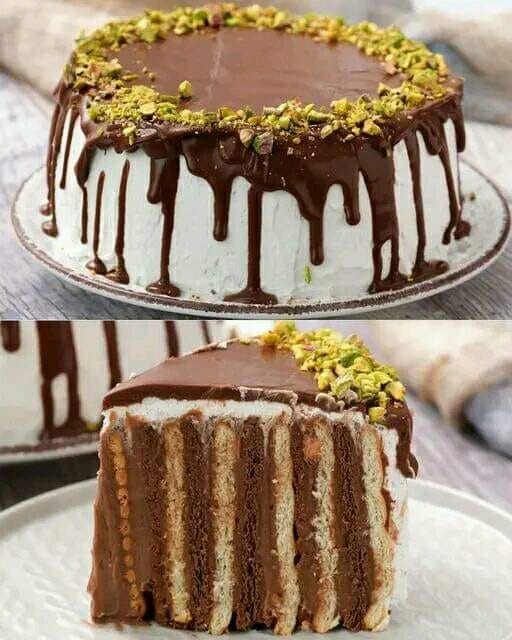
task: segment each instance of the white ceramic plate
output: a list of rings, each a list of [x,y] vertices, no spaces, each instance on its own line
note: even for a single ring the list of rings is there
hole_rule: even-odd
[[[437,294],[464,282],[480,273],[496,260],[505,247],[511,233],[511,218],[506,201],[492,182],[477,170],[464,163],[461,166],[463,193],[476,193],[476,201],[466,200],[464,216],[472,225],[472,234],[459,242],[464,243],[464,258],[457,252],[450,260],[452,266],[448,272],[429,281],[409,286],[401,290],[330,302],[296,302],[285,305],[269,306],[220,302],[203,302],[152,294],[134,285],[122,285],[91,273],[80,261],[61,255],[57,258],[52,257],[53,240],[41,231],[41,217],[38,213],[37,203],[43,202],[45,195],[44,171],[40,170],[30,177],[20,190],[13,207],[12,220],[17,235],[24,248],[45,267],[61,278],[91,292],[113,299],[180,314],[232,318],[284,318],[333,317],[373,311],[410,302]]]
[[[21,451],[0,453],[0,466],[4,465],[54,460],[64,458],[91,453],[97,452],[98,444],[98,440],[81,442],[51,449],[28,451]]]
[[[336,639],[379,640],[512,640],[512,516],[470,496],[427,482],[411,482],[409,598],[407,604],[395,609],[389,630],[378,634],[362,633],[353,635],[345,631],[332,631],[329,636]],[[118,629],[113,625],[97,627],[89,622],[89,600],[86,593],[92,540],[92,507],[96,482],[88,481],[48,493],[18,505],[0,514],[0,639],[5,640],[142,640],[148,639],[185,640],[191,637],[208,639],[206,634],[170,630],[156,626]],[[276,637],[266,632],[252,632],[236,636],[248,640]],[[300,640],[316,640],[317,635],[301,631],[294,636]]]

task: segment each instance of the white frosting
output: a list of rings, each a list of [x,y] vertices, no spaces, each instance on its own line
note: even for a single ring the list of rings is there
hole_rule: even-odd
[[[16,352],[8,352],[0,346],[0,447],[28,446],[37,444],[43,427],[43,412],[41,398],[41,388],[42,378],[40,370],[39,342],[36,322],[22,321],[20,325],[21,345]],[[72,321],[72,328],[78,366],[78,388],[81,416],[86,422],[95,423],[100,419],[103,395],[109,390],[110,370],[102,321]],[[122,379],[148,370],[166,358],[168,353],[164,322],[116,321]],[[205,343],[200,321],[181,321],[175,324],[181,353],[189,352]],[[56,430],[64,422],[68,414],[68,401],[67,377],[60,373],[52,383]],[[213,321],[208,324],[211,338],[215,341],[226,337],[228,329],[225,323]]]
[[[265,419],[275,417],[281,414],[291,414],[291,408],[283,403],[259,400],[243,402],[231,400],[187,400],[163,399],[152,397],[147,397],[140,403],[132,404],[127,407],[121,407],[115,406],[105,412],[104,427],[110,425],[114,416],[121,418],[128,412],[130,415],[139,417],[153,425],[155,429],[159,429],[162,423],[168,420],[182,416],[191,411],[200,410],[206,419],[221,416],[244,419],[254,416],[258,416]]]
[[[361,223],[355,226],[348,225],[344,214],[342,188],[336,184],[329,192],[324,215],[324,264],[317,266],[310,265],[309,246],[309,224],[299,213],[296,199],[285,191],[265,193],[263,199],[261,264],[262,288],[283,303],[293,300],[334,300],[357,296],[367,292],[373,278],[371,210],[366,186],[360,178]],[[124,256],[131,283],[144,287],[159,279],[161,238],[163,222],[160,204],[150,204],[146,198],[150,172],[150,159],[143,151],[117,154],[113,149],[94,153],[87,185],[89,199],[88,244],[80,243],[82,195],[72,169],[86,140],[77,122],[71,146],[66,190],[59,189],[64,153],[60,154],[57,164],[56,212],[59,234],[54,243],[55,254],[62,252],[85,263],[91,258],[97,181],[101,171],[105,172],[99,251],[99,256],[109,268],[116,264],[114,247],[117,230],[119,184],[124,161],[129,158],[131,164],[128,182]],[[170,255],[171,281],[181,289],[182,297],[218,301],[245,288],[247,280],[247,194],[250,184],[243,178],[237,178],[233,184],[227,240],[219,242],[213,238],[214,194],[207,181],[190,173],[182,156],[177,196],[173,238]],[[427,238],[426,259],[447,260],[465,251],[465,241],[442,245],[442,237],[450,219],[448,190],[444,171],[440,158],[427,152],[423,138],[419,135],[421,170]],[[400,267],[405,274],[410,274],[415,261],[418,239],[411,175],[405,143],[401,142],[395,148],[396,183],[395,188],[400,234]],[[445,126],[455,183],[458,178],[455,126],[449,121]],[[383,248],[383,277],[389,272],[391,250],[389,241]],[[309,264],[312,276],[311,284],[305,283],[304,270]],[[66,140],[69,119],[63,131]]]

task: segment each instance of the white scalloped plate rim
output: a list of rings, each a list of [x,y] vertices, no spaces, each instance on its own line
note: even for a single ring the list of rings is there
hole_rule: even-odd
[[[23,248],[44,267],[58,277],[89,292],[115,300],[153,309],[184,315],[217,318],[261,319],[342,317],[360,313],[373,312],[430,297],[459,285],[473,278],[489,267],[503,252],[511,236],[512,224],[508,203],[499,189],[487,176],[463,160],[461,166],[463,193],[479,192],[483,190],[491,206],[485,208],[485,225],[481,214],[479,200],[466,202],[466,217],[479,231],[466,239],[472,248],[471,255],[454,266],[446,273],[430,280],[412,285],[400,290],[375,294],[367,294],[358,298],[324,302],[293,302],[287,305],[264,306],[251,304],[245,305],[229,302],[211,302],[169,297],[149,293],[142,288],[134,285],[122,285],[91,273],[80,263],[67,258],[57,259],[49,254],[51,240],[41,231],[40,218],[36,216],[37,208],[33,204],[44,200],[44,169],[40,169],[30,176],[21,187],[14,202],[11,216],[15,232]]]
[[[439,511],[441,519],[446,514],[464,516],[505,539],[512,549],[512,515],[501,509],[463,492],[428,481],[418,480],[408,483],[411,502],[420,508],[424,505],[429,505]],[[23,502],[0,513],[0,562],[3,543],[7,538],[18,535],[25,529],[36,523],[73,509],[86,508],[92,517],[92,506],[96,490],[96,480],[89,480],[49,492]],[[202,633],[172,630],[154,625],[147,627],[126,627],[119,633],[113,625],[99,626],[92,626],[82,617],[77,614],[75,622],[77,632],[92,629],[91,635],[79,636],[100,640],[114,638],[132,640],[157,639],[184,640],[191,637],[205,639],[212,637]],[[329,633],[331,637],[362,639],[376,638],[375,634],[360,633],[355,635],[342,630]],[[245,636],[246,640],[259,640],[262,636],[273,637],[267,632],[248,632],[244,634],[231,634],[240,638]],[[72,517],[66,519],[69,524],[69,549],[72,554],[75,548]],[[498,637],[493,636],[491,640],[512,640],[512,611],[510,617],[510,632],[506,629],[505,634]],[[319,637],[316,633],[300,632],[293,637],[312,640]],[[444,634],[432,634],[428,631],[428,640],[444,640]],[[2,612],[5,612],[7,624],[10,618],[5,606],[0,612],[0,633],[2,629]],[[485,617],[487,635],[473,636],[490,640],[488,632],[492,630]],[[25,638],[33,640],[31,635],[23,635],[23,631],[15,638]],[[390,638],[387,632],[381,632],[379,638]],[[428,615],[428,612],[417,611],[418,616]],[[392,636],[394,640],[396,632],[402,630],[394,628]],[[48,611],[39,614],[44,618]],[[439,540],[434,540],[434,544],[439,544]],[[77,603],[69,603],[72,608]],[[491,611],[488,618],[492,620]],[[405,637],[399,632],[400,638]],[[50,613],[53,606],[49,606]]]

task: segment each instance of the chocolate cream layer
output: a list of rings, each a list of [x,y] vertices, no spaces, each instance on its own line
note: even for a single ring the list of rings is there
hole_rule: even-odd
[[[125,200],[130,168],[128,156],[119,187],[119,210],[116,242],[117,266],[109,273],[97,254],[102,215],[113,215],[102,210],[102,173],[99,178],[94,203],[88,202],[90,164],[97,150],[113,147],[119,152],[141,148],[153,160],[147,197],[151,203],[161,203],[163,220],[160,248],[160,278],[148,286],[149,291],[172,296],[181,296],[170,272],[170,255],[174,226],[175,202],[180,172],[180,158],[184,155],[189,172],[209,182],[214,194],[214,239],[220,243],[228,238],[230,201],[234,178],[243,177],[251,184],[248,195],[247,284],[242,290],[225,298],[231,302],[272,304],[278,301],[261,287],[261,238],[263,193],[284,190],[296,198],[301,216],[307,221],[310,231],[310,261],[314,266],[324,263],[323,216],[328,193],[333,184],[343,187],[345,215],[350,226],[360,224],[359,177],[363,177],[371,201],[373,245],[373,281],[369,290],[374,292],[406,286],[408,275],[400,272],[400,235],[394,187],[395,179],[394,149],[401,140],[406,142],[414,193],[418,239],[417,253],[412,276],[414,280],[429,278],[448,269],[446,262],[425,259],[426,236],[417,134],[424,136],[428,153],[441,157],[450,203],[450,219],[442,241],[447,244],[468,234],[471,229],[462,219],[462,201],[452,165],[444,125],[451,120],[455,126],[459,152],[466,146],[461,108],[462,82],[452,76],[448,81],[454,92],[383,124],[384,137],[359,136],[350,142],[342,141],[347,132],[337,132],[322,141],[319,126],[293,145],[289,136],[276,136],[272,154],[261,156],[243,146],[237,131],[151,123],[143,124],[132,144],[117,125],[99,127],[89,120],[86,111],[87,98],[61,84],[56,93],[58,103],[53,121],[48,158],[48,204],[42,210],[51,216],[42,226],[47,234],[58,235],[58,217],[55,201],[56,182],[65,186],[69,169],[67,159],[77,118],[87,139],[74,171],[82,192],[82,243],[86,243],[89,216],[94,216],[92,245],[95,253],[89,269],[123,283],[131,281],[124,264]],[[185,78],[193,84],[193,97],[183,105],[191,109],[250,106],[257,111],[293,98],[327,107],[334,98],[377,97],[380,82],[395,88],[404,78],[399,74],[389,75],[380,59],[362,54],[356,46],[348,43],[327,44],[314,42],[311,38],[268,29],[261,30],[222,28],[176,37],[171,35],[152,44],[128,44],[114,54],[125,68],[138,73],[136,84],[152,84],[161,92],[174,93],[178,84]],[[391,267],[388,274],[383,273],[383,245],[391,242]],[[56,176],[58,154],[65,153],[62,176]],[[65,145],[62,140],[68,111],[72,113]],[[149,79],[146,69],[156,74],[154,82]]]

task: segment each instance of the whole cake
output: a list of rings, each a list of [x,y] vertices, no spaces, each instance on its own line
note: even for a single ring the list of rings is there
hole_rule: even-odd
[[[276,8],[223,3],[199,8],[178,8],[170,12],[150,11],[132,20],[111,23],[92,34],[79,38],[57,90],[47,163],[48,201],[43,207],[43,231],[54,238],[54,256],[66,254],[98,276],[159,294],[197,303],[221,301],[267,305],[304,301],[327,302],[400,288],[445,273],[454,257],[463,252],[470,227],[462,218],[458,155],[465,145],[462,111],[463,80],[453,76],[442,57],[393,28],[382,29],[369,22],[349,26],[340,18],[311,15],[293,16]]]
[[[323,633],[340,625],[352,630],[380,630],[388,624],[391,603],[406,597],[406,566],[405,521],[407,510],[407,478],[415,476],[418,464],[411,452],[411,417],[404,400],[404,389],[393,370],[378,363],[356,337],[345,338],[329,329],[300,334],[291,323],[283,323],[259,338],[214,345],[180,358],[174,358],[116,388],[105,397],[100,450],[101,467],[96,501],[92,575],[89,584],[94,622],[138,623],[154,619],[165,626],[222,633],[229,629],[272,628],[279,634],[288,634],[298,627]]]
[[[70,322],[50,321],[30,322],[0,321],[0,453],[47,449],[97,439],[100,425],[102,398],[106,392],[131,374],[140,373],[167,357],[185,353],[214,340],[228,337],[228,328],[217,322],[183,321],[179,322],[79,321]]]

